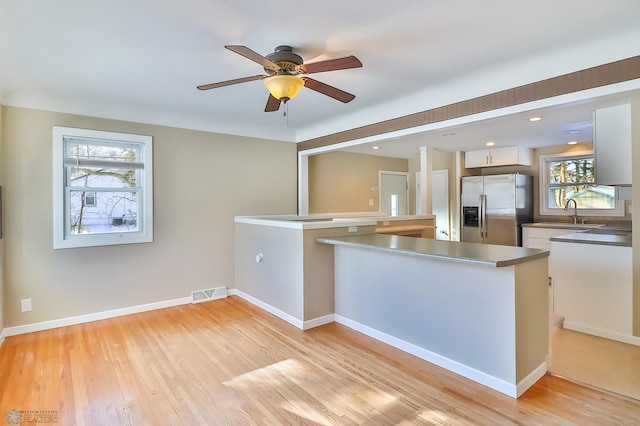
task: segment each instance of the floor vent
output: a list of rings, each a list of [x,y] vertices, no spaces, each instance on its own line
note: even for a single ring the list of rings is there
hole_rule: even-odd
[[[192,294],[192,304],[199,303],[228,297],[227,296],[227,291],[226,287],[219,287],[215,288],[193,291]]]

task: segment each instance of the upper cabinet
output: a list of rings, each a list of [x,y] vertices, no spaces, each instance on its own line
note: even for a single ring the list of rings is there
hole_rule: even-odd
[[[631,104],[624,104],[617,106],[595,110],[593,116],[595,163],[595,176],[597,184],[606,185],[632,185],[632,164],[631,151],[632,147],[631,116]]]
[[[503,148],[486,149],[482,150],[470,151],[465,151],[465,168],[488,167],[511,165],[524,165],[528,166],[532,165],[532,149],[521,147],[501,147]]]

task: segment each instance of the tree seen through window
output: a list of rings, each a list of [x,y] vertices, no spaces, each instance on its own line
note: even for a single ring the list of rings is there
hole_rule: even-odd
[[[612,209],[616,208],[615,188],[595,184],[594,156],[585,156],[563,160],[547,161],[548,185],[548,201],[550,209],[563,208],[569,199],[575,199],[578,209]]]

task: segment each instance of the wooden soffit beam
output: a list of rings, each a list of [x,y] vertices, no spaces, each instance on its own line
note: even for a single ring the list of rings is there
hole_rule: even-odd
[[[298,152],[406,129],[476,114],[554,97],[640,78],[640,55],[630,58],[582,70],[512,88],[432,109],[380,122],[300,142],[296,145]]]

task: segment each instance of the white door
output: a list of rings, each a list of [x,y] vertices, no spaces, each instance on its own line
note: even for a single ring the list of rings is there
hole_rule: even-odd
[[[395,172],[379,171],[380,189],[380,211],[385,214],[391,216],[402,216],[408,214],[408,173],[400,172]]]
[[[435,238],[438,240],[450,240],[449,206],[449,195],[448,174],[448,170],[436,170],[432,172],[432,205],[433,213],[436,218],[436,227]]]

